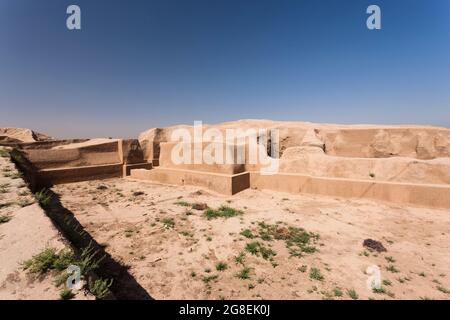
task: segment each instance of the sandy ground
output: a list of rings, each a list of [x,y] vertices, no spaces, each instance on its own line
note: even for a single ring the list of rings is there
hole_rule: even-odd
[[[22,263],[47,248],[63,249],[67,246],[66,242],[47,216],[37,203],[15,167],[8,158],[0,157],[0,216],[11,218],[6,222],[0,223],[0,300],[11,299],[24,299],[51,300],[60,298],[60,293],[62,289],[55,286],[55,276],[51,274],[35,276],[24,271]],[[79,292],[75,299],[87,299],[84,293]]]
[[[308,195],[296,195],[270,191],[249,190],[227,197],[189,186],[170,186],[126,179],[111,179],[100,181],[83,182],[56,186],[52,189],[60,195],[63,205],[72,212],[90,234],[117,260],[130,266],[130,272],[152,297],[158,299],[349,299],[353,298],[366,299],[450,299],[450,215],[448,211],[395,205],[364,200],[346,200]],[[276,225],[277,228],[298,227],[319,235],[319,240],[314,245],[317,251],[300,257],[290,256],[285,239],[266,241],[259,238],[249,239],[239,234],[245,229],[250,229],[254,235],[258,234],[259,222]],[[194,203],[205,203],[213,209],[223,204],[243,211],[243,215],[227,218],[207,219],[202,211],[183,206],[181,202]],[[374,264],[380,268],[383,289],[376,293],[368,289],[366,269]],[[256,240],[276,254],[271,262],[245,251],[246,244]],[[368,238],[381,241],[388,252],[376,253],[364,248],[362,242]],[[245,267],[251,268],[247,280],[236,276]],[[311,276],[312,268],[318,268],[323,278]],[[215,270],[219,261],[226,264],[226,270]],[[240,252],[246,253],[241,264],[235,261]]]

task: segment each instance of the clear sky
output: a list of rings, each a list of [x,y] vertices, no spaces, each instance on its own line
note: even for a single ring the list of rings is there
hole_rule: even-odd
[[[247,118],[260,118],[339,123],[408,123],[432,124],[450,127],[450,0],[328,0],[126,0],[0,0],[0,126],[28,127],[57,137],[134,136],[148,128],[201,120],[210,123]],[[80,5],[82,13],[82,31],[69,31],[66,27],[66,7],[71,4]],[[380,5],[382,12],[382,31],[369,31],[366,26],[366,8],[371,4]]]

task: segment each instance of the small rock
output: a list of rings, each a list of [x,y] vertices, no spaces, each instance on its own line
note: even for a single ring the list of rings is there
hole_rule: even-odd
[[[383,245],[381,242],[371,239],[365,239],[363,242],[363,246],[371,250],[373,250],[379,252],[386,252],[387,250]]]
[[[206,210],[208,207],[209,206],[205,203],[194,203],[192,206],[193,209],[198,210]]]

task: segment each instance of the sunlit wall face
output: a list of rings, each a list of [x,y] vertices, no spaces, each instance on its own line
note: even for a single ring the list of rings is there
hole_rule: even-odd
[[[78,0],[65,1],[57,0],[0,0],[0,126],[27,127],[60,137],[124,136],[133,137],[147,128],[195,121],[218,122],[244,118],[261,118],[343,123],[416,123],[450,126],[450,2],[446,0],[388,1],[372,1],[381,8],[382,30],[368,30],[366,23],[368,2],[355,0],[339,1],[263,0],[259,1],[213,0],[94,1]],[[67,7],[76,3],[81,9],[81,30],[69,30],[66,25]]]

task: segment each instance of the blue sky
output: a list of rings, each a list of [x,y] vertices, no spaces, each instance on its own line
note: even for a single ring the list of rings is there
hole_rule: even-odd
[[[397,0],[393,1],[335,0],[147,0],[114,1],[110,0],[0,0],[0,126],[29,127],[58,137],[135,136],[147,128],[200,120],[210,123],[246,118],[260,118],[340,123],[409,123],[432,124],[450,127],[450,0]],[[66,7],[71,4],[79,4],[82,12],[82,31],[69,31],[66,27]],[[380,5],[382,12],[382,30],[372,32],[366,28],[366,7],[371,4]]]

